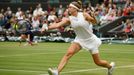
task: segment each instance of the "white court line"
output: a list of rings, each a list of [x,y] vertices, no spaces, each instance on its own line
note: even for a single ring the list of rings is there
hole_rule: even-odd
[[[106,68],[94,68],[92,69],[87,69],[77,70],[65,72],[61,72],[61,74],[75,73],[82,72],[91,71],[102,70]],[[25,70],[17,70],[13,69],[15,70],[7,69],[0,69],[0,71],[13,71],[24,72],[28,72],[35,73],[33,72],[40,73],[45,71],[39,71]],[[134,68],[134,65],[128,65],[126,66],[122,66],[114,67],[117,69],[130,68]],[[47,74],[39,74],[42,75],[49,75]]]
[[[20,56],[26,56],[33,55],[46,54],[55,54],[64,53],[66,52],[55,52],[53,53],[34,53],[26,54],[22,54],[10,55],[1,55],[0,57],[7,57]]]
[[[63,72],[61,72],[65,74],[66,73],[75,73],[88,71],[93,71],[105,69],[107,68],[93,68],[95,69],[91,69],[79,70],[73,71]],[[134,66],[134,65],[130,65],[126,66],[120,66],[116,67],[116,69],[129,68],[133,68]]]
[[[1,55],[0,57],[8,57],[21,56],[25,56],[34,55],[47,54],[55,54],[66,53],[64,52],[52,52],[54,53],[50,52],[52,53],[34,53],[26,54],[22,54],[10,55]],[[79,51],[82,52],[84,50]]]
[[[93,69],[88,69],[78,70],[65,72],[61,72],[61,74],[76,73],[89,71],[93,71],[107,69],[105,68],[95,68]],[[127,66],[121,66],[115,67],[116,69],[129,68],[134,68],[134,65],[129,65]],[[42,75],[50,75],[48,74],[39,74]]]
[[[0,57],[8,57],[21,56],[26,56],[33,55],[46,54],[55,54],[66,53],[64,52],[55,52],[53,53],[34,53],[26,54],[22,54],[10,55],[1,55]],[[117,52],[120,53],[134,53],[132,52]],[[110,50],[117,50],[115,49],[109,49]],[[83,50],[79,51],[81,52],[85,51]],[[107,50],[107,49],[103,49],[103,50]],[[112,52],[107,52],[110,53]]]
[[[24,72],[32,72],[30,73],[37,72],[44,72],[42,71],[38,71],[26,70],[22,70],[10,69],[0,69],[0,71],[11,71]]]

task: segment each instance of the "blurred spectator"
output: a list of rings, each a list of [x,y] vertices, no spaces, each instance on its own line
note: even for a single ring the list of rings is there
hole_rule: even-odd
[[[6,14],[10,16],[12,15],[12,11],[10,7],[7,7]]]
[[[100,24],[100,19],[101,15],[100,17],[99,12],[98,10],[96,11],[95,12],[95,17],[97,21],[97,24],[101,25]]]
[[[43,10],[40,3],[36,6],[36,8],[33,12],[33,16],[38,16],[44,14]]]
[[[3,26],[5,22],[4,19],[4,15],[2,14],[0,14],[0,26]]]
[[[2,14],[4,14],[4,9],[2,8],[0,12]]]
[[[64,15],[63,14],[64,10],[65,10],[62,5],[61,3],[57,9],[58,16]]]
[[[131,25],[133,25],[131,27],[131,31],[134,32],[134,18]]]
[[[109,5],[109,0],[104,0],[104,3],[106,7]]]
[[[66,8],[63,14],[64,17],[68,17],[69,16],[68,7],[67,5],[67,10]]]
[[[48,12],[46,11],[44,11],[44,14],[42,16],[42,20],[47,20],[48,16]]]
[[[131,10],[130,7],[126,6],[128,7],[125,7],[123,10],[123,16],[128,16],[129,15]]]
[[[51,11],[49,15],[47,20],[50,22],[54,22],[52,21],[56,20],[57,16],[56,17],[55,12]]]
[[[126,38],[127,39],[128,39],[130,34],[131,34],[131,30],[132,26],[131,28],[132,24],[131,22],[129,18],[128,20],[127,18],[126,23],[124,23],[123,33],[124,31]]]
[[[5,23],[4,16],[3,14],[0,14],[0,31],[4,30],[1,28],[3,27]]]
[[[23,19],[22,14],[23,16],[23,13],[20,7],[19,8],[18,6],[17,11],[15,15],[17,18],[18,19]]]
[[[7,7],[7,9],[4,14],[7,19],[7,20],[11,18],[12,16],[12,11],[10,7]]]
[[[29,11],[30,14],[33,14],[33,7],[31,7],[33,6],[29,7],[28,11]]]
[[[130,33],[131,31],[131,27],[132,25],[130,20],[128,19],[127,18],[126,22],[125,26],[126,24],[124,31],[126,33]]]
[[[131,29],[132,35],[134,38],[134,19],[133,18]]]
[[[114,21],[117,17],[116,18],[116,13],[115,12],[111,12],[110,15],[109,13],[106,19],[107,19],[107,23],[108,22]]]
[[[121,8],[118,8],[117,12],[117,16],[120,17],[121,17],[123,12]]]
[[[33,31],[38,31],[39,29],[40,22],[38,18],[38,16],[34,16],[36,17],[33,17],[32,22]]]
[[[107,12],[103,13],[103,14],[100,19],[100,25],[106,24],[107,23],[107,19],[106,19],[108,15],[105,13]]]
[[[132,1],[131,0],[127,0],[127,1],[124,7],[123,12],[123,16],[127,16],[130,15],[131,11],[132,11],[131,8],[133,8],[132,3]]]
[[[41,31],[44,31],[48,26],[48,21],[46,20],[42,20],[42,24]]]

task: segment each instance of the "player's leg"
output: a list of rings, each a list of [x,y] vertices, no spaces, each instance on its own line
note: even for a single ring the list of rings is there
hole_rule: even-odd
[[[96,65],[104,67],[108,69],[108,75],[111,75],[114,67],[115,65],[112,61],[112,64],[109,64],[106,60],[102,60],[99,55],[99,50],[98,49],[102,42],[101,41],[99,38],[95,38],[95,41],[91,42],[90,46],[91,46],[90,52],[91,52],[93,60],[94,60],[94,62]]]
[[[29,45],[33,46],[33,42],[34,36],[32,32],[30,31],[29,31],[26,33],[27,37],[27,41]]]
[[[60,73],[65,66],[70,58],[75,54],[80,51],[81,47],[78,43],[72,43],[70,47],[68,49],[66,53],[63,57],[58,67],[58,70]]]
[[[97,54],[92,54],[92,55],[94,62],[96,65],[108,68],[111,68],[111,65],[105,60],[101,60],[99,54],[100,53],[95,53]]]
[[[19,42],[19,46],[21,46],[22,38],[20,35],[18,38]]]
[[[92,55],[94,62],[96,65],[104,67],[108,69],[108,75],[112,75],[112,72],[114,68],[115,64],[114,62],[110,62],[112,63],[110,64],[105,60],[100,59],[99,53],[95,53],[97,54],[92,54]]]
[[[70,58],[75,54],[80,51],[81,47],[78,43],[72,43],[70,47],[68,49],[66,53],[61,60],[58,66],[58,69],[57,70],[53,70],[50,68],[49,67],[49,71],[48,71],[50,75],[53,74],[51,75],[59,75],[59,74],[63,69],[67,63]],[[53,72],[54,73],[52,73],[52,72]]]
[[[33,45],[32,41],[33,43],[33,36],[30,34],[26,34],[28,35],[28,39],[27,37],[28,41],[28,43],[32,46]]]
[[[25,34],[21,34],[18,39],[19,39],[19,47],[21,44],[22,40],[25,40],[27,38]]]

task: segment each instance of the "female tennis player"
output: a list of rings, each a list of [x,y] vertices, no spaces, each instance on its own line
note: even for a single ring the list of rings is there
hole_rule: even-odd
[[[57,23],[54,23],[49,26],[44,28],[44,30],[59,28],[59,27],[67,25],[71,25],[71,26],[74,30],[74,31],[76,34],[76,36],[74,40],[71,44],[67,51],[61,60],[59,64],[57,69],[50,68],[48,69],[48,73],[51,75],[60,75],[60,73],[63,69],[71,57],[78,52],[83,48],[90,52],[94,61],[94,62],[96,65],[104,67],[108,69],[108,75],[112,75],[112,74],[115,64],[114,62],[109,63],[105,60],[102,60],[99,55],[99,51],[98,48],[101,44],[101,40],[98,38],[97,38],[95,34],[93,34],[92,28],[92,24],[95,24],[96,22],[96,21],[95,17],[90,15],[85,12],[79,12],[80,8],[81,10],[82,4],[82,3],[78,1],[74,1],[70,3],[69,6],[68,10],[70,15],[68,18],[63,18],[61,22]]]

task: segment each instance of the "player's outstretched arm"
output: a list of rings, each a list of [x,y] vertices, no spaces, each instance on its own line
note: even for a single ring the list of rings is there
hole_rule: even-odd
[[[68,25],[70,24],[70,20],[67,18],[63,18],[61,22],[57,23],[53,23],[48,26],[41,29],[41,33],[42,32],[49,30],[58,28],[63,26]]]
[[[57,23],[53,23],[48,26],[49,31],[51,29],[53,29],[58,28],[63,26],[71,24],[70,23],[70,22],[68,18],[63,18],[61,22]]]

